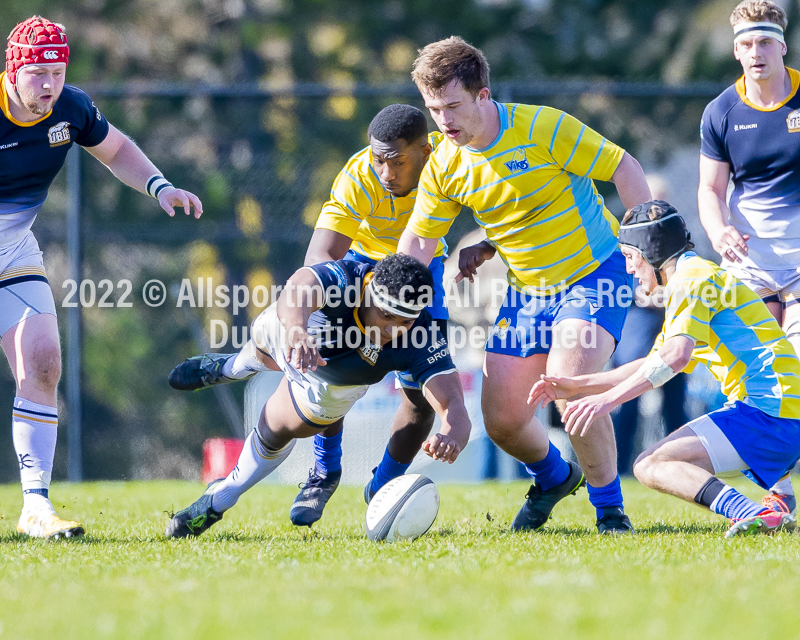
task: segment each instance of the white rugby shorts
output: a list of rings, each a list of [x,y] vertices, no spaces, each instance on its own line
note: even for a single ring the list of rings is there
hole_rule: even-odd
[[[42,253],[32,232],[29,231],[21,240],[13,244],[0,248],[0,336],[27,318],[42,313],[56,315],[56,307],[50,286],[47,280],[42,258]]]
[[[254,320],[251,327],[252,340],[248,341],[249,348],[261,350],[273,359],[287,377],[294,404],[299,416],[308,424],[322,428],[337,421],[347,413],[356,401],[364,396],[370,385],[335,386],[323,380],[313,371],[302,373],[289,363],[286,359],[287,346],[286,331],[277,316],[277,303],[273,303]],[[255,357],[255,353],[250,354]]]
[[[722,266],[727,272],[733,275],[755,292],[763,299],[769,301],[779,301],[786,306],[800,302],[800,267],[791,269],[777,270],[764,270],[751,266],[723,261]]]

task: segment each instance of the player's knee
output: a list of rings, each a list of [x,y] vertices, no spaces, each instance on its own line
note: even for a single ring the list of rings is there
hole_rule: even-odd
[[[61,365],[61,352],[59,342],[46,339],[42,339],[35,343],[26,361],[26,373],[37,387],[44,389],[55,389],[60,379],[62,370]]]
[[[657,465],[657,462],[654,458],[653,454],[649,454],[642,453],[637,458],[633,466],[633,472],[638,481],[646,486],[650,486],[653,481],[654,470]]]
[[[518,439],[520,430],[524,429],[530,418],[525,419],[517,417],[511,414],[503,414],[499,412],[484,415],[484,422],[487,434],[494,443],[503,448],[504,444],[510,443]]]

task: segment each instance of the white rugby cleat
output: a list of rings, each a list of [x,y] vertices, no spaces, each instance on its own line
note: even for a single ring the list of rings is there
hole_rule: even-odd
[[[36,538],[50,539],[57,540],[61,538],[69,538],[81,536],[86,532],[83,525],[77,522],[63,520],[53,511],[27,511],[23,509],[17,528],[17,532]]]

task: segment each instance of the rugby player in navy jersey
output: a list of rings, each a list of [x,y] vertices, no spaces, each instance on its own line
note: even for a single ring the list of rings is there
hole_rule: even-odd
[[[247,376],[254,370],[280,370],[285,374],[277,390],[266,403],[256,428],[248,437],[236,466],[226,478],[214,481],[196,502],[175,514],[165,530],[170,537],[197,536],[221,519],[243,493],[274,471],[289,455],[296,439],[312,437],[333,425],[341,425],[348,410],[373,385],[393,371],[406,371],[420,386],[425,397],[441,420],[441,429],[423,443],[422,450],[435,459],[452,463],[469,441],[470,422],[464,403],[460,379],[452,361],[447,343],[426,308],[433,294],[434,281],[429,269],[408,255],[391,255],[373,265],[349,260],[331,261],[301,268],[290,279],[277,302],[260,314],[252,324],[252,337],[237,356],[232,375],[216,377],[216,384]],[[198,358],[191,358],[174,369],[169,378],[173,388],[196,389],[208,385],[207,374]]]
[[[188,215],[193,207],[197,218],[202,214],[202,204],[195,195],[173,187],[131,139],[109,124],[85,92],[64,83],[70,52],[64,28],[38,15],[16,25],[8,39],[5,70],[0,76],[0,289],[0,335],[16,384],[12,423],[13,439],[20,469],[24,503],[17,530],[31,537],[48,538],[69,537],[85,533],[81,523],[59,519],[48,497],[56,441],[58,421],[56,391],[61,372],[61,356],[55,305],[43,265],[42,255],[31,229],[52,182],[64,163],[72,143],[78,143],[109,168],[119,180],[137,190],[153,196],[171,217],[180,205]]]
[[[722,257],[722,266],[760,296],[783,329],[796,352],[800,352],[800,264],[800,92],[800,72],[784,66],[783,57],[788,53],[784,37],[787,20],[784,10],[772,2],[761,0],[746,0],[735,7],[730,19],[734,32],[734,56],[742,64],[743,76],[706,107],[701,126],[700,182],[698,196],[700,219],[715,249]],[[786,506],[792,513],[796,513],[796,499],[788,474],[772,487],[763,502],[767,506]],[[734,187],[728,202],[727,191],[730,178]]]

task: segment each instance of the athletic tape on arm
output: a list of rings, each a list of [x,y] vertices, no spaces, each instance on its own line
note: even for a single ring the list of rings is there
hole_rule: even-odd
[[[677,374],[663,359],[659,353],[655,352],[647,357],[638,371],[641,374],[652,384],[654,388],[661,386]]]

